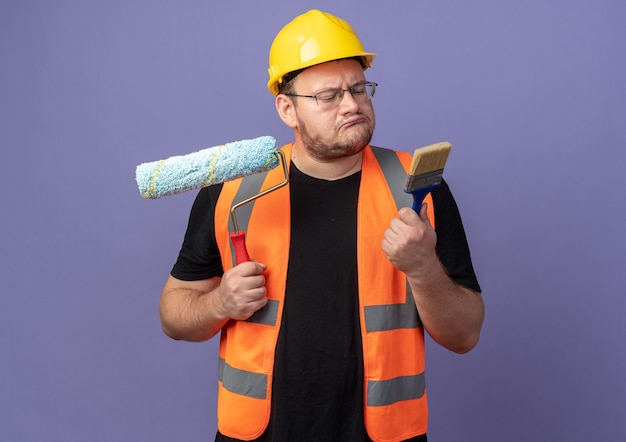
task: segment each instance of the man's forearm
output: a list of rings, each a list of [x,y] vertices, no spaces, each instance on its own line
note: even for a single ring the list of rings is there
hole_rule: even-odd
[[[484,307],[481,294],[456,283],[448,276],[440,262],[438,260],[430,270],[428,280],[408,277],[414,296],[419,315],[425,328],[434,340],[447,349],[459,353],[465,353],[471,350],[478,342],[484,316]]]
[[[218,313],[216,298],[219,287],[219,277],[212,281],[204,281],[193,284],[193,287],[181,286],[180,282],[170,277],[162,292],[159,307],[162,327],[165,334],[174,339],[192,341],[205,341],[214,336],[229,319]]]

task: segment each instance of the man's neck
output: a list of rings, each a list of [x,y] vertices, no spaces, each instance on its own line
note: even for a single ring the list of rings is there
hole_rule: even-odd
[[[294,144],[291,155],[291,160],[300,171],[312,177],[331,181],[341,179],[351,175],[361,170],[362,160],[362,152],[350,156],[331,160],[320,160],[312,157],[305,152],[303,148],[299,148]]]

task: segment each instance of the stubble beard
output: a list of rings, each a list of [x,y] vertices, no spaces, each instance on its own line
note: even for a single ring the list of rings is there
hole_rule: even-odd
[[[364,126],[355,134],[333,143],[329,143],[323,140],[320,135],[312,136],[309,132],[305,123],[300,120],[299,125],[300,133],[304,146],[312,157],[320,161],[325,161],[343,158],[351,156],[360,152],[369,144],[373,134],[373,123],[371,128]]]

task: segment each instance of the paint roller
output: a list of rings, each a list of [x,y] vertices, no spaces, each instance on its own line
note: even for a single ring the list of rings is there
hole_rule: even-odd
[[[153,199],[197,189],[270,170],[282,163],[284,175],[284,181],[234,205],[230,214],[234,229],[230,236],[234,246],[237,264],[250,260],[245,243],[245,232],[239,230],[235,212],[240,207],[287,184],[289,176],[284,153],[276,148],[276,140],[270,135],[256,138],[227,143],[184,155],[174,156],[158,161],[139,164],[136,169],[136,180],[140,193],[144,198]]]

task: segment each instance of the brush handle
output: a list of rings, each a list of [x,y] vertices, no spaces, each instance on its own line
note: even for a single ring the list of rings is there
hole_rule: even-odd
[[[250,261],[246,245],[245,238],[245,231],[240,231],[235,233],[231,233],[230,236],[232,242],[235,250],[235,259],[237,265],[241,263]]]
[[[427,194],[439,186],[439,184],[433,185],[406,192],[412,194],[413,200],[412,209],[419,214],[423,201]]]

